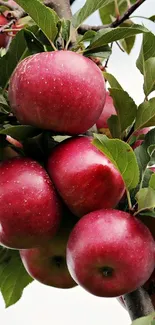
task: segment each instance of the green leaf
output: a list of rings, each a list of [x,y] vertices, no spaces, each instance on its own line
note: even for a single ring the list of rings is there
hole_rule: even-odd
[[[16,251],[11,251],[11,257],[8,261],[1,264],[0,265],[0,289],[4,299],[6,307],[8,307],[14,304],[21,298],[23,291],[23,290],[27,285],[33,281],[33,279],[29,276],[24,267],[22,263],[18,252]]]
[[[148,186],[148,182],[150,177],[151,177],[151,171],[147,168],[150,163],[151,163],[151,165],[155,163],[152,158],[153,157],[149,155],[149,151],[148,148],[155,143],[155,129],[151,129],[145,136],[145,138],[142,145],[136,148],[135,151],[134,150],[136,156],[140,172],[140,176],[141,180],[143,186]],[[147,183],[144,184],[145,176],[145,174],[148,174],[149,178],[147,178]],[[152,159],[152,164],[151,162]]]
[[[155,189],[155,174],[154,172],[151,176],[149,183],[149,187],[151,187],[154,191]]]
[[[34,127],[27,125],[21,125],[17,126],[11,126],[4,129],[0,130],[0,134],[5,134],[9,135],[14,138],[18,140],[24,140],[29,137],[32,137],[40,133],[40,130]]]
[[[107,121],[110,132],[113,138],[121,138],[121,131],[120,124],[118,118],[118,116],[116,115],[112,115]]]
[[[155,98],[152,98],[148,101],[146,101],[141,104],[140,105],[138,108],[137,113],[135,126],[135,130],[141,129],[145,127],[154,126],[155,124]]]
[[[130,53],[135,43],[136,38],[135,36],[131,36],[131,37],[126,38],[122,40],[120,40],[121,47],[124,49],[127,54],[131,54]]]
[[[88,41],[92,40],[92,37],[93,39],[96,34],[96,32],[91,30],[87,31],[82,37],[81,39],[80,37],[80,42],[84,41]]]
[[[144,27],[140,25],[133,25],[130,27],[125,27],[109,28],[103,29],[97,32],[95,36],[89,46],[88,49],[91,49],[105,45],[112,42],[117,41],[121,39],[127,38],[137,34],[144,33],[148,33],[148,30]]]
[[[86,19],[87,18],[97,10],[101,8],[101,7],[103,8],[108,5],[108,4],[113,2],[113,0],[87,0],[83,7],[76,13],[75,14],[72,19],[73,26],[76,28],[78,28]]]
[[[150,33],[144,33],[143,35],[143,39],[141,48],[139,56],[136,62],[136,65],[138,69],[139,69],[142,74],[144,74],[144,62],[146,61],[150,58],[155,56],[155,35],[153,33],[149,32]]]
[[[95,134],[94,137],[93,144],[109,158],[119,170],[125,183],[127,189],[130,190],[136,187],[139,181],[139,171],[137,163],[136,158],[132,149],[128,144],[118,139],[109,139],[104,135]]]
[[[102,7],[99,11],[101,20],[103,24],[107,24],[111,23],[116,15],[115,10],[115,1],[113,0],[112,2],[108,4],[103,8]],[[117,0],[117,4],[119,9],[120,16],[121,15],[128,9],[127,6],[127,1],[125,0]],[[135,0],[130,0],[131,4],[135,3],[137,1]]]
[[[154,22],[155,22],[155,15],[152,16],[148,18],[148,19]]]
[[[24,36],[24,32],[22,29],[21,32],[20,30],[12,41],[8,51],[6,55],[1,58],[0,59],[0,87],[4,88],[7,84],[13,71],[20,60],[24,58],[26,55],[27,45]],[[28,52],[27,55],[29,54]]]
[[[27,30],[24,31],[24,35],[27,45],[29,51],[31,55],[41,52],[44,52],[45,50],[43,45],[31,31],[27,29]]]
[[[71,21],[63,19],[61,22],[61,26],[62,30],[61,34],[64,41],[67,43],[70,37],[71,31]]]
[[[16,2],[22,7],[42,30],[49,40],[54,41],[58,31],[57,26],[57,24],[59,20],[59,18],[54,10],[50,9],[43,4],[38,0],[17,0]]]
[[[110,88],[109,90],[112,97],[113,98],[114,106],[116,110],[120,126],[121,133],[127,129],[133,122],[136,116],[137,107],[135,103],[132,98],[131,98],[127,92],[121,89]]]
[[[152,57],[150,58],[146,61],[144,63],[144,92],[147,97],[151,92],[155,90],[155,57]]]
[[[155,325],[151,323],[154,322],[155,314],[155,312],[147,316],[139,318],[134,321],[133,321],[131,325]]]
[[[138,213],[143,210],[155,208],[155,190],[151,187],[147,187],[149,188],[142,188],[138,191],[136,195],[136,199],[138,204],[138,209],[137,213]]]
[[[84,55],[88,57],[90,56],[95,57],[99,57],[103,59],[107,59],[111,54],[111,52],[112,52],[110,47],[108,45],[104,46],[106,45],[102,46],[101,47],[89,50],[87,49],[84,50]]]
[[[111,87],[112,88],[122,89],[123,91],[123,89],[119,83],[113,75],[109,73],[105,72],[103,72],[103,74],[106,80],[107,80]]]
[[[0,105],[7,106],[8,106],[8,104],[6,100],[2,94],[0,94]]]
[[[131,54],[130,53],[135,43],[136,37],[135,35],[127,38],[123,38],[125,39],[120,40],[120,43],[122,47],[126,52],[127,54]],[[120,27],[128,27],[128,28],[134,25],[133,21],[129,19],[127,20],[120,25]]]

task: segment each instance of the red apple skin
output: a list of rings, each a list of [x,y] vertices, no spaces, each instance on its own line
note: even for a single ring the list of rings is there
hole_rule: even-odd
[[[84,137],[77,137],[65,141],[55,148],[49,157],[47,165],[47,170],[57,189],[60,195],[73,214],[81,218],[84,214],[103,208],[110,208],[115,207],[123,195],[125,190],[124,182],[119,172],[103,153],[98,150],[92,143],[92,138]]]
[[[97,128],[99,129],[106,128],[104,129],[108,128],[108,124],[107,121],[110,117],[112,115],[117,115],[113,102],[113,100],[108,91],[107,90],[106,95],[105,103],[103,109],[103,110],[96,124]]]
[[[36,162],[27,158],[15,158],[1,163],[0,168],[0,243],[5,246],[10,248],[17,249],[30,248],[41,245],[45,242],[49,241],[56,232],[60,223],[61,211],[60,203],[53,186],[45,170]]]
[[[66,262],[66,248],[69,235],[75,223],[71,219],[69,224],[68,220],[64,220],[63,224],[61,224],[60,228],[56,235],[51,240],[47,245],[39,248],[35,248],[24,250],[20,250],[20,255],[23,263],[27,271],[30,275],[32,277],[43,284],[59,288],[65,289],[74,287],[77,285],[71,276],[68,270]],[[70,217],[69,215],[65,218]]]
[[[8,35],[5,33],[1,33],[0,36],[0,48],[4,47],[5,48],[7,44],[8,40]],[[2,26],[7,24],[8,22],[8,20],[2,15],[0,15],[0,27],[2,27]]]
[[[25,59],[19,63],[12,76],[9,89],[9,98],[11,107],[18,120],[23,124],[27,124],[41,128],[51,130],[62,133],[74,135],[83,133],[95,124],[101,114],[105,99],[105,82],[99,68],[89,59],[77,53],[69,51],[54,51],[35,54]]]
[[[116,297],[133,291],[145,283],[153,271],[155,263],[154,253],[155,249],[155,244],[152,236],[147,227],[137,219],[128,213],[121,211],[109,209],[95,211],[81,218],[73,229],[70,235],[67,247],[67,264],[71,275],[75,281],[85,289],[96,296],[107,297]]]

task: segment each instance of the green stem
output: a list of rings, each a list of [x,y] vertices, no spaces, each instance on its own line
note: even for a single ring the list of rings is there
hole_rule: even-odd
[[[131,200],[130,193],[127,189],[126,191],[127,197],[128,202],[129,210],[132,211],[132,205]]]

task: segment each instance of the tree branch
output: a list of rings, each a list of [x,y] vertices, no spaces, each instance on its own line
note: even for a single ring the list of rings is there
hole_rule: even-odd
[[[8,3],[8,2],[1,0],[0,1],[0,6],[4,6],[11,10],[13,10],[18,6],[15,6],[11,4]]]
[[[78,33],[82,35],[87,31],[92,30],[97,32],[98,31],[102,29],[109,28],[113,28],[117,27],[122,24],[125,20],[129,19],[130,15],[139,7],[141,7],[139,6],[147,0],[137,0],[137,2],[130,7],[122,16],[116,19],[116,20],[109,24],[105,25],[95,26],[85,25],[81,25],[78,30]]]
[[[152,304],[151,300],[148,293],[142,288],[140,288],[135,291],[130,293],[123,296],[123,299],[125,303],[127,309],[129,313],[130,317],[132,321],[136,319],[141,317],[146,316],[154,312],[154,308]]]
[[[44,4],[48,7],[49,7],[54,10],[55,10],[58,15],[60,18],[71,19],[72,15],[70,5],[70,0],[44,0]]]

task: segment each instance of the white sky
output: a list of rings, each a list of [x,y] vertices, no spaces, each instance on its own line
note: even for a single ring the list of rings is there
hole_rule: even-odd
[[[101,324],[110,325],[114,324],[123,325],[129,325],[131,322],[127,313],[117,301],[116,299],[112,299],[98,298],[88,293],[79,287],[68,290],[61,290],[42,285],[36,282],[34,282],[25,289],[22,299],[15,305],[7,309],[5,309],[2,297],[0,295],[0,323],[6,325],[79,325],[90,325]],[[138,104],[142,101],[144,97],[142,89],[142,79],[140,73],[135,67],[135,60],[138,56],[140,45],[141,36],[139,36],[135,47],[130,57],[119,50],[117,46],[114,47],[113,54],[109,62],[109,69],[108,71],[115,75],[115,76],[124,88],[124,89],[128,91]],[[137,10],[136,14],[149,17],[155,13],[155,0],[148,0]],[[150,23],[146,20],[141,19],[137,19],[136,22],[141,24],[141,22],[155,33],[155,24]],[[87,20],[91,24],[100,24],[98,14],[95,14]],[[77,0],[73,7],[74,12],[84,4],[85,0]]]

